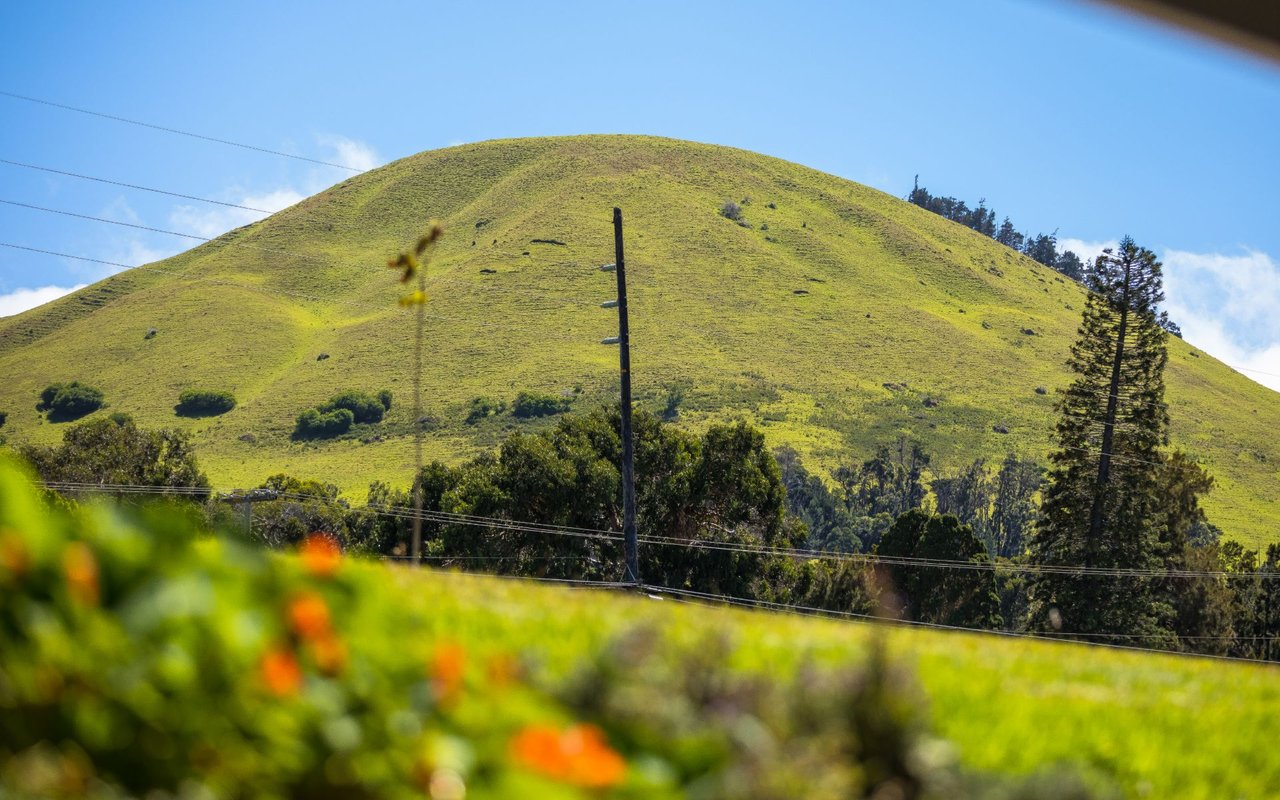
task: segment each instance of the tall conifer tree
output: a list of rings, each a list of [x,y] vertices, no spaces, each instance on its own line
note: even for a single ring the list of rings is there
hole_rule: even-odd
[[[1161,266],[1154,254],[1126,237],[1115,252],[1109,249],[1097,258],[1087,281],[1089,292],[1080,329],[1068,363],[1076,378],[1059,399],[1058,447],[1044,494],[1041,516],[1030,545],[1032,560],[1039,565],[1093,569],[1158,570],[1164,566],[1159,518],[1162,446],[1166,445],[1169,420],[1164,398],[1163,371],[1167,360],[1166,333],[1159,324],[1158,303],[1163,299]],[[1034,628],[1075,633],[1142,634],[1144,644],[1160,644],[1159,636],[1170,636],[1172,609],[1153,588],[1155,578],[1045,572],[1030,581],[1031,623]]]

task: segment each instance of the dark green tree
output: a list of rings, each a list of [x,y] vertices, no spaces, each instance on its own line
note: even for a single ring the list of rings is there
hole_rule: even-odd
[[[349,533],[348,520],[350,512],[348,502],[339,498],[338,486],[311,479],[301,479],[281,473],[270,477],[259,487],[274,494],[276,499],[253,502],[251,534],[254,539],[272,547],[288,547],[297,545],[312,533],[327,533],[349,549],[354,549]]]
[[[884,567],[897,599],[893,611],[910,620],[967,627],[998,628],[1002,625],[995,576],[991,570],[932,566],[913,563],[888,563]],[[970,528],[951,515],[932,515],[920,509],[913,509],[900,516],[878,545],[875,553],[883,557],[969,562],[980,564],[990,564],[986,549]],[[886,606],[895,602],[885,597]]]
[[[1027,238],[1024,244],[1024,254],[1041,264],[1055,269],[1059,259],[1057,248],[1056,233],[1042,234]]]
[[[104,392],[96,388],[74,381],[67,384],[54,384],[47,387],[42,391],[39,402],[36,406],[37,411],[46,412],[50,422],[62,422],[76,420],[105,406]]]
[[[918,443],[908,443],[905,438],[900,438],[893,447],[879,447],[875,456],[855,468],[839,467],[833,475],[842,490],[846,504],[855,516],[870,517],[883,513],[895,518],[908,510],[921,507],[927,492],[922,480],[924,470],[929,465],[930,457]]]
[[[1030,543],[1031,560],[1038,565],[1095,569],[1161,570],[1167,562],[1160,529],[1162,446],[1166,444],[1169,419],[1164,399],[1165,331],[1159,326],[1157,305],[1163,299],[1161,266],[1154,254],[1126,237],[1115,252],[1108,249],[1095,260],[1082,322],[1068,364],[1076,378],[1058,401],[1057,449],[1054,453],[1038,525]],[[1032,628],[1081,633],[1143,636],[1145,642],[1172,645],[1171,608],[1155,587],[1155,579],[1138,574],[1112,575],[1062,573],[1057,571],[1038,573],[1029,585]]]
[[[998,242],[1007,246],[1013,249],[1021,251],[1025,240],[1025,236],[1016,230],[1009,218],[1005,217],[994,237]]]
[[[788,513],[806,525],[809,534],[805,545],[806,549],[839,552],[860,552],[862,548],[856,523],[845,506],[817,475],[810,474],[802,463],[798,453],[787,445],[775,451],[785,489]]]
[[[937,512],[942,515],[953,515],[970,528],[984,543],[988,543],[990,538],[992,495],[992,483],[987,471],[985,459],[977,459],[955,476],[935,478],[930,485],[937,501]]]
[[[1015,454],[1011,453],[1006,456],[995,479],[994,498],[988,538],[984,540],[994,556],[1005,558],[1021,557],[1026,551],[1026,540],[1037,517],[1038,512],[1035,497],[1043,482],[1043,469],[1033,461],[1019,459]]]
[[[208,488],[208,480],[199,469],[189,437],[178,430],[143,430],[126,417],[119,420],[107,418],[84,422],[66,429],[61,446],[24,446],[20,452],[33,466],[43,481],[52,482],[182,488]]]
[[[1077,254],[1070,250],[1066,250],[1059,254],[1056,263],[1052,265],[1054,269],[1063,275],[1077,281],[1083,281],[1086,273],[1086,268],[1084,263]]]

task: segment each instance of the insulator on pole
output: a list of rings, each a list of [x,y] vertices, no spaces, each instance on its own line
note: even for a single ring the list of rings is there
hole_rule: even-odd
[[[611,300],[601,303],[599,307],[606,309],[612,309],[618,307],[618,302],[615,298],[615,300]]]
[[[616,263],[611,263],[600,266],[599,269],[604,272],[612,272],[616,271]]]
[[[600,343],[606,345],[615,345],[620,344],[620,337],[608,337],[603,339],[602,339]]]

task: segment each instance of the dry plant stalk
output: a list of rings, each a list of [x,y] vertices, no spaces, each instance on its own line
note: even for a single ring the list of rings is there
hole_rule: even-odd
[[[443,236],[444,228],[437,220],[431,220],[428,232],[419,238],[412,253],[403,253],[387,262],[388,267],[402,271],[400,283],[407,284],[416,279],[417,289],[398,298],[401,307],[414,307],[416,316],[413,379],[414,406],[413,425],[414,430],[415,466],[413,481],[414,514],[412,524],[411,565],[418,566],[421,560],[423,499],[421,482],[423,433],[422,426],[422,398],[421,385],[426,293],[426,268],[429,250]]]

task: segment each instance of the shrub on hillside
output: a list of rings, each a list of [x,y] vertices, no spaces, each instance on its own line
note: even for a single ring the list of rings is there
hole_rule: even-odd
[[[465,422],[469,425],[473,425],[491,416],[495,416],[504,412],[506,407],[504,403],[485,397],[472,398]]]
[[[385,389],[378,392],[378,399],[385,411],[390,411],[393,397],[391,391]]]
[[[192,389],[187,389],[180,394],[178,403],[174,410],[179,416],[194,417],[216,416],[232,410],[237,403],[234,397],[229,391],[223,391]]]
[[[101,408],[106,404],[102,390],[74,381],[67,384],[53,384],[45,388],[40,395],[40,401],[35,408],[39,411],[46,412],[49,420],[55,422],[75,420]]]
[[[726,200],[720,210],[720,214],[726,218],[736,222],[742,220],[742,210],[738,203],[731,200]]]
[[[353,412],[345,408],[340,408],[332,411],[324,412],[313,408],[305,410],[296,418],[295,436],[299,438],[327,438],[340,435],[348,431],[355,420]]]
[[[512,407],[512,414],[518,418],[532,418],[548,416],[563,413],[569,410],[571,403],[569,399],[536,392],[522,391],[517,396]]]
[[[0,429],[4,426],[7,420],[7,412],[3,411],[0,411]]]
[[[345,409],[351,412],[356,423],[369,424],[381,422],[387,410],[389,410],[391,397],[389,392],[385,392],[385,402],[382,398],[382,394],[375,396],[360,391],[350,390],[331,397],[329,402],[319,407],[318,411],[323,414]]]

